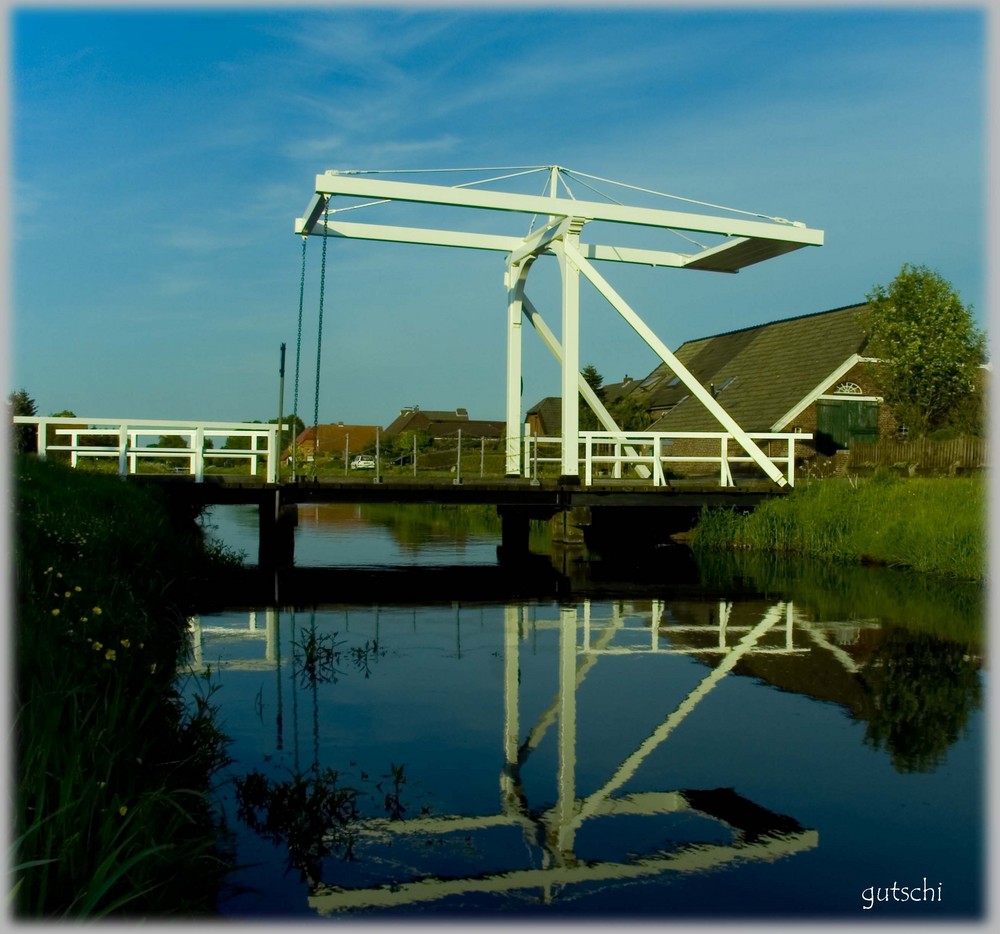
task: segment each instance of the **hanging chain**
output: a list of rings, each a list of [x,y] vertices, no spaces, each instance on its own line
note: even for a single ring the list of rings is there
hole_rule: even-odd
[[[298,422],[298,403],[302,328],[306,263],[306,249],[308,237],[304,235],[302,239],[302,250],[300,280],[300,286],[296,351],[292,424],[292,442],[291,449],[292,471],[292,480],[295,481],[297,477],[296,429]]]
[[[311,475],[315,477],[319,453],[319,427],[318,418],[321,365],[322,335],[325,289],[326,266],[328,235],[329,198],[324,209],[324,222],[321,260],[319,306],[317,346],[317,356],[314,401],[314,434],[313,457]]]

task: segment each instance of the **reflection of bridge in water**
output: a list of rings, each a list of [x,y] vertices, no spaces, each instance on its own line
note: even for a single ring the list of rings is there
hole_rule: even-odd
[[[539,890],[546,903],[563,887],[580,883],[616,882],[664,873],[714,869],[738,861],[772,861],[818,846],[818,832],[803,828],[794,818],[768,810],[728,788],[659,790],[620,794],[622,789],[649,758],[741,662],[765,657],[790,659],[821,649],[831,665],[854,675],[858,666],[843,647],[864,623],[812,623],[796,615],[792,602],[777,602],[752,617],[728,600],[700,604],[703,622],[674,616],[665,601],[615,602],[604,615],[587,599],[578,606],[561,606],[557,618],[528,618],[528,608],[510,605],[505,609],[503,664],[504,690],[503,769],[499,778],[499,810],[492,814],[422,816],[403,820],[371,819],[352,825],[362,846],[395,841],[412,845],[448,837],[519,829],[537,865],[449,878],[413,872],[412,877],[363,888],[348,888],[314,882],[308,903],[321,914],[358,908],[414,905],[456,895]],[[605,656],[637,655],[696,656],[710,665],[708,673],[619,764],[601,787],[581,797],[576,788],[577,695],[588,675]],[[730,836],[728,842],[687,843],[676,849],[614,860],[590,860],[576,855],[576,837],[586,822],[607,819],[683,815],[707,819]],[[553,699],[526,731],[522,729],[520,705],[521,644],[540,629],[559,632],[558,687]],[[264,654],[210,662],[229,669],[266,669],[281,665],[278,647],[279,611],[266,610],[263,621],[252,611],[247,628],[205,627],[197,618],[192,620],[195,665],[206,663],[213,641],[257,641]],[[556,801],[541,811],[531,809],[521,778],[521,770],[551,730],[557,731]],[[456,628],[461,626],[456,605]]]

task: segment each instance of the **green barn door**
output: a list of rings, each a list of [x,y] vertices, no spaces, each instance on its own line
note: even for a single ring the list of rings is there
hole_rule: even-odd
[[[875,441],[878,437],[878,405],[873,400],[846,399],[817,399],[817,421],[816,442],[817,450],[821,453],[829,455],[840,449],[849,448],[853,442]]]

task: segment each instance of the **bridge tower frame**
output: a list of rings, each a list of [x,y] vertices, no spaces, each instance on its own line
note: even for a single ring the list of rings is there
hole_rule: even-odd
[[[547,195],[531,195],[488,189],[394,181],[371,177],[375,170],[331,170],[316,176],[315,192],[303,215],[294,221],[295,234],[490,250],[507,253],[506,473],[511,476],[521,475],[522,397],[522,324],[525,316],[561,364],[562,480],[572,482],[579,477],[579,397],[583,396],[607,431],[621,430],[580,373],[579,348],[579,306],[581,274],[599,292],[740,445],[772,481],[782,488],[787,482],[781,471],[596,269],[592,260],[731,273],[750,265],[808,246],[823,245],[824,232],[781,218],[755,214],[750,219],[581,200],[559,196],[558,187],[570,170],[554,165],[533,168],[549,172]],[[336,197],[378,199],[372,203],[403,202],[526,214],[547,219],[539,228],[522,237],[466,231],[345,222],[334,216],[340,211],[365,206],[356,204],[337,210],[330,205]],[[724,241],[706,247],[686,238],[699,249],[689,253],[580,242],[582,229],[590,221],[724,236]],[[554,255],[559,263],[562,292],[561,339],[557,339],[524,291],[531,265],[542,255]]]

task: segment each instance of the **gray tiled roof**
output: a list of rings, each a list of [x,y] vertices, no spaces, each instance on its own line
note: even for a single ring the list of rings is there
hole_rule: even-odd
[[[865,306],[861,304],[774,322],[687,342],[674,353],[706,389],[714,384],[719,402],[745,430],[765,431],[854,354],[862,351],[865,340],[857,315]],[[631,393],[642,399],[650,410],[665,412],[654,427],[675,430],[716,430],[718,423],[682,383],[669,385],[674,374],[663,363]],[[640,386],[654,377],[661,377],[645,390]]]
[[[527,411],[526,416],[536,415],[540,423],[542,436],[559,436],[561,432],[561,397],[546,397]]]

